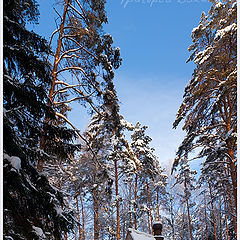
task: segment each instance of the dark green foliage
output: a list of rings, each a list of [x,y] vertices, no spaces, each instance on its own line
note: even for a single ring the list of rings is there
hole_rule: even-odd
[[[26,22],[37,23],[38,11],[36,1],[30,0],[26,1],[14,0],[4,1],[4,37],[3,41],[4,51],[4,77],[3,86],[4,120],[3,124],[4,136],[4,229],[4,236],[10,236],[14,239],[39,239],[33,232],[33,226],[41,228],[45,233],[49,232],[49,240],[53,236],[57,239],[61,239],[63,231],[69,231],[72,226],[71,214],[66,212],[58,215],[56,208],[63,208],[64,206],[62,195],[58,190],[54,190],[45,176],[39,174],[32,164],[37,162],[38,159],[53,158],[59,154],[66,159],[73,153],[77,146],[70,144],[75,133],[65,128],[52,125],[55,118],[54,109],[48,100],[48,91],[51,81],[51,69],[45,58],[50,52],[46,40],[32,31],[26,30]],[[45,117],[51,120],[46,132],[48,144],[48,154],[39,149],[39,145],[42,134],[43,126],[43,121]],[[18,171],[11,167],[9,159],[12,155],[21,158],[21,169]]]
[[[44,175],[40,175],[35,168],[28,164],[24,164],[24,169],[20,170],[19,172],[14,170],[8,160],[9,155],[5,155],[4,159],[4,232],[5,236],[10,236],[14,239],[40,239],[34,234],[33,227],[34,226],[41,228],[49,240],[53,235],[57,239],[61,239],[61,230],[68,231],[72,224],[71,213],[65,213],[59,216],[56,209],[57,206],[61,208],[64,205],[62,195],[58,190],[53,189]],[[46,232],[50,233],[47,236]],[[27,162],[26,158],[24,162]]]

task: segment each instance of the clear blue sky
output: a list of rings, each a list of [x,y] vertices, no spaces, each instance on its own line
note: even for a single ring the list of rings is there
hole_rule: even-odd
[[[120,47],[123,60],[122,66],[117,71],[115,75],[115,82],[119,98],[121,102],[121,112],[127,120],[133,123],[139,122],[149,127],[148,133],[153,140],[152,145],[155,149],[161,163],[164,165],[171,159],[175,158],[175,152],[184,135],[180,128],[176,130],[172,130],[172,124],[175,118],[178,108],[181,103],[185,85],[190,80],[194,65],[191,63],[185,64],[189,54],[187,49],[191,43],[191,30],[198,25],[202,11],[208,12],[210,4],[205,0],[107,0],[107,12],[109,24],[104,27],[105,32],[111,34],[114,39],[114,45]],[[40,19],[38,27],[34,27],[36,31],[44,35],[48,40],[54,29],[54,17],[56,17],[52,9],[53,1],[47,0],[40,0]],[[74,123],[80,127],[86,126],[88,120],[86,116],[83,118],[81,109],[75,109],[70,117]],[[81,119],[81,124],[78,119]]]

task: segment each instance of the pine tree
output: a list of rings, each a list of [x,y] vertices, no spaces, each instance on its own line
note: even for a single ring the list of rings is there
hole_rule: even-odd
[[[180,165],[179,173],[176,176],[176,184],[183,184],[183,193],[182,197],[184,204],[186,204],[187,209],[188,227],[189,236],[191,240],[193,240],[193,228],[190,211],[191,203],[191,192],[195,189],[194,182],[196,181],[194,176],[197,172],[193,170],[191,170],[188,162],[187,159],[183,159],[185,160],[181,160]]]
[[[151,234],[152,228],[153,218],[158,209],[153,209],[154,204],[159,207],[157,200],[165,194],[165,190],[166,178],[163,174],[163,171],[160,166],[156,155],[154,155],[154,149],[150,147],[150,143],[152,140],[146,133],[147,126],[143,126],[138,122],[134,128],[134,130],[131,136],[131,148],[141,164],[137,166],[134,172],[134,206],[133,210],[134,214],[134,226],[136,230],[139,227],[142,228],[142,224],[138,226],[137,219],[145,215],[147,209],[148,226],[148,230]]]
[[[202,13],[200,24],[192,32],[192,36],[193,44],[188,48],[192,53],[189,60],[194,60],[196,67],[189,83],[186,87],[183,102],[178,112],[176,121],[174,123],[175,128],[184,119],[184,124],[183,128],[187,134],[179,148],[174,166],[178,165],[184,155],[188,154],[195,149],[200,149],[199,154],[195,157],[203,159],[204,168],[203,175],[214,169],[214,173],[211,178],[219,179],[221,176],[221,181],[226,187],[229,202],[231,206],[231,212],[236,232],[236,218],[237,188],[236,165],[237,167],[236,150],[236,133],[237,127],[236,123],[237,115],[237,107],[236,103],[237,91],[237,80],[236,76],[237,72],[236,60],[237,62],[236,33],[237,29],[236,16],[236,1],[212,1],[212,6],[208,14]]]
[[[63,197],[61,193],[50,185],[45,176],[37,171],[34,166],[38,158],[49,158],[51,157],[39,149],[39,144],[41,136],[41,130],[43,127],[43,120],[46,116],[50,119],[54,119],[54,107],[48,102],[47,90],[51,82],[51,73],[49,64],[46,60],[46,56],[50,53],[47,43],[43,38],[32,31],[27,30],[26,23],[37,23],[38,11],[36,1],[31,0],[25,1],[13,1],[4,1],[4,57],[3,61],[4,69],[3,89],[4,113],[4,186],[4,237],[10,236],[14,239],[37,239],[50,238],[61,239],[63,232],[67,232],[73,227],[73,220],[68,209],[61,211],[64,207]],[[67,143],[72,139],[74,133],[59,129],[53,126],[49,131],[53,133],[53,137],[57,136]]]

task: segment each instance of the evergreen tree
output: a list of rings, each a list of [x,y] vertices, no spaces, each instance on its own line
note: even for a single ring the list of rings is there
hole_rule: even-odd
[[[157,157],[154,153],[154,149],[150,147],[150,143],[152,140],[146,133],[147,126],[143,126],[138,122],[134,128],[134,131],[131,136],[131,148],[141,164],[137,166],[134,172],[134,203],[133,207],[134,217],[134,225],[135,229],[138,229],[138,225],[137,220],[147,214],[148,229],[147,230],[150,234],[152,230],[153,219],[154,215],[159,217],[158,215],[159,209],[153,209],[154,205],[159,207],[158,202],[159,198],[164,196],[165,192],[166,178],[167,177],[163,175],[163,171],[160,166]],[[140,224],[139,227],[146,231],[144,228],[144,224]],[[155,212],[157,214],[152,214]]]
[[[237,68],[236,64],[237,58],[237,45],[236,38],[237,34],[236,1],[212,1],[212,6],[208,14],[202,13],[200,24],[192,30],[192,36],[193,44],[188,48],[192,53],[189,59],[194,61],[196,65],[192,78],[186,87],[183,102],[178,112],[174,127],[175,127],[184,119],[184,124],[183,129],[187,134],[178,150],[174,166],[177,166],[183,157],[198,148],[199,150],[196,158],[203,158],[203,169],[202,174],[205,175],[213,170],[211,178],[215,178],[214,183],[219,177],[226,187],[222,195],[227,191],[227,197],[230,205],[230,209],[236,232],[236,226],[237,182],[237,178],[236,171],[237,167],[236,150],[237,112],[237,104],[236,100],[237,94]]]
[[[180,165],[179,173],[176,176],[176,184],[183,184],[183,195],[180,195],[182,198],[184,204],[186,204],[187,211],[188,227],[189,236],[191,240],[193,240],[193,227],[192,223],[190,210],[191,206],[191,193],[195,188],[194,184],[195,180],[195,176],[194,176],[197,172],[193,170],[191,170],[188,162],[187,159],[183,159],[185,160],[181,160]]]
[[[73,227],[73,220],[68,209],[63,210],[64,206],[62,194],[48,183],[47,177],[35,170],[34,165],[39,158],[51,158],[47,153],[40,150],[39,146],[43,124],[43,120],[46,116],[50,119],[55,119],[54,110],[53,106],[48,102],[47,90],[51,82],[51,72],[46,57],[50,52],[46,42],[43,38],[32,31],[27,30],[26,23],[36,23],[39,14],[36,1],[31,0],[25,1],[4,1],[4,37],[3,44],[4,48],[3,71],[4,75],[3,84],[4,122],[4,196],[4,234],[5,238],[22,239],[62,239],[63,232],[67,232]],[[54,139],[58,138],[67,144],[72,140],[74,133],[63,128],[61,129],[53,126],[47,130]],[[64,152],[74,152],[74,147]],[[59,152],[65,147],[69,145],[59,147]]]

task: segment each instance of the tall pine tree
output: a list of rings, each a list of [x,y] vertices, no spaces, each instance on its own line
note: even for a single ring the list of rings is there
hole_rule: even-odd
[[[71,229],[73,222],[71,215],[66,211],[60,211],[64,206],[63,199],[61,193],[50,185],[46,177],[35,169],[34,165],[38,158],[49,158],[50,156],[39,149],[39,145],[40,141],[44,118],[55,119],[54,109],[48,99],[47,90],[51,82],[51,73],[49,65],[45,59],[46,55],[50,52],[46,41],[40,36],[26,28],[26,23],[36,23],[38,15],[38,7],[36,1],[32,0],[23,1],[17,0],[12,0],[8,1],[4,1],[4,34],[3,45],[4,49],[3,70],[4,75],[3,84],[4,121],[3,125],[4,133],[4,232],[5,239],[8,236],[14,239],[37,239],[50,238],[61,239],[63,232],[67,232]],[[48,134],[56,138],[60,139],[67,144],[72,140],[74,133],[63,128],[59,128],[55,126],[48,127]],[[71,151],[75,149],[63,144],[59,148],[59,152],[63,149]]]

